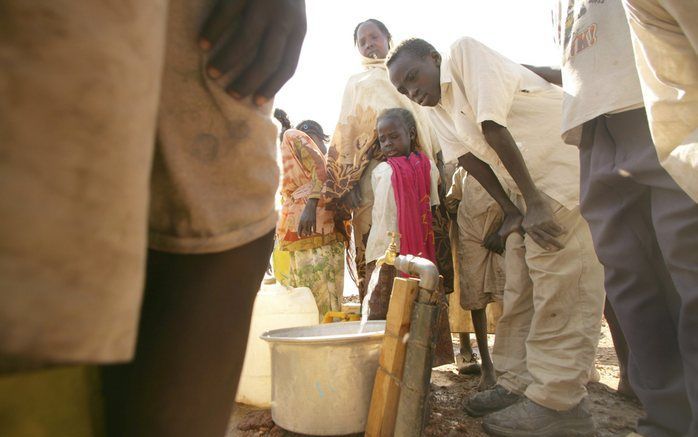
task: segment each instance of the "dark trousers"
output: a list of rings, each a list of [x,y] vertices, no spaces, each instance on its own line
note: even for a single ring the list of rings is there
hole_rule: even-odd
[[[581,170],[581,212],[590,225],[597,254],[605,269],[605,289],[630,347],[629,368],[630,382],[646,410],[646,416],[638,423],[638,432],[647,437],[684,435],[698,436],[698,205],[683,192],[660,165],[651,139],[644,108],[607,116],[601,116],[585,124],[580,152]]]

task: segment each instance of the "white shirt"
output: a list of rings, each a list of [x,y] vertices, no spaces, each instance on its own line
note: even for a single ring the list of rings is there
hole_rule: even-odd
[[[374,201],[372,212],[372,223],[366,246],[365,257],[367,263],[374,261],[383,256],[390,243],[388,232],[398,232],[397,209],[391,178],[393,173],[392,167],[386,162],[382,162],[376,166],[371,175],[371,183],[373,191]],[[439,204],[438,187],[439,173],[435,164],[430,160],[431,167],[430,200],[431,206]]]
[[[427,111],[440,139],[445,163],[469,152],[490,165],[500,179],[511,191],[520,194],[518,187],[495,152],[486,141],[481,131],[481,122],[490,120],[508,128],[521,152],[532,178],[537,188],[570,210],[579,205],[579,169],[578,150],[563,143],[559,131],[561,122],[562,90],[472,38],[464,38],[454,42],[448,55],[444,55],[441,64],[441,99],[438,105]]]
[[[617,0],[602,2],[586,0],[560,0],[553,14],[558,41],[563,50],[562,69],[562,77],[564,90],[562,124],[561,129],[563,137],[568,144],[579,145],[581,137],[581,124],[603,114],[621,112],[644,106],[637,71],[635,66],[629,29],[621,2]]]

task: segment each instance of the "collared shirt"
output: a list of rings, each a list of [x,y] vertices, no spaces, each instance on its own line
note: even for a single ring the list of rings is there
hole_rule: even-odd
[[[517,64],[472,38],[462,38],[453,44],[449,54],[442,57],[441,68],[441,99],[438,105],[427,111],[440,139],[445,163],[469,152],[490,165],[504,185],[512,191],[520,194],[520,190],[495,152],[486,141],[481,130],[481,122],[490,120],[509,129],[521,153],[537,188],[570,210],[579,205],[579,162],[577,149],[565,144],[560,137],[562,90],[558,87],[550,84],[521,65]]]

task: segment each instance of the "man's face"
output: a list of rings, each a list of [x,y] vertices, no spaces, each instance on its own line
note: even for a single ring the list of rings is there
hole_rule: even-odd
[[[422,106],[436,106],[440,100],[441,95],[440,76],[440,56],[437,52],[433,52],[426,56],[421,58],[410,53],[405,52],[400,54],[390,66],[389,71],[390,80],[400,93],[405,95],[413,101]]]

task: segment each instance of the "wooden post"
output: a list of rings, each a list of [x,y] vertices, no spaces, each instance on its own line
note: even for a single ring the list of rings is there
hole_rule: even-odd
[[[412,278],[395,278],[386,319],[386,326],[379,364],[373,389],[366,429],[365,436],[370,437],[393,437],[400,393],[400,386],[404,368],[406,344],[406,337],[410,330],[410,326],[412,311],[417,294],[419,281]]]

